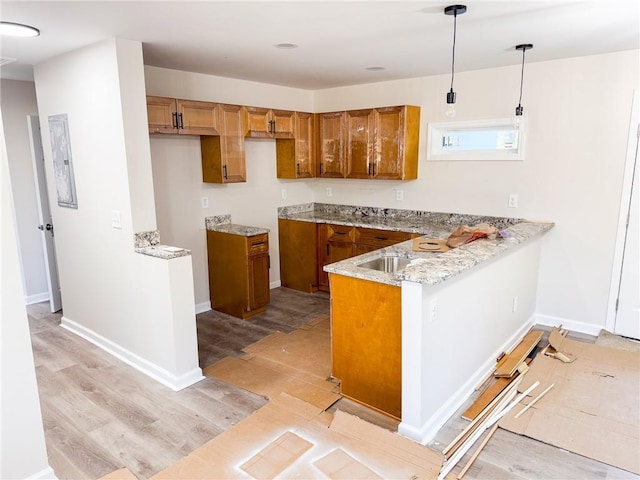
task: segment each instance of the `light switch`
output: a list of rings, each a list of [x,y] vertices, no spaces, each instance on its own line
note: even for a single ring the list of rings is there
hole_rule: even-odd
[[[120,211],[114,210],[112,212],[112,227],[115,229],[122,229],[121,220],[121,216]]]

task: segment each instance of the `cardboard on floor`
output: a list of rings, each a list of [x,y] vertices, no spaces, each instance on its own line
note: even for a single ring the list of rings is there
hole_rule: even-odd
[[[401,436],[339,411],[333,419],[320,408],[283,393],[253,414],[157,475],[152,479],[207,479],[294,478],[317,479],[401,478],[417,480],[437,478],[442,462],[442,455]]]
[[[245,389],[272,399],[283,392],[301,399],[324,410],[340,399],[339,385],[329,379],[331,372],[331,357],[329,316],[324,316],[300,329],[288,334],[278,332],[268,336],[244,349],[247,354],[242,357],[227,357],[204,369],[204,373]]]
[[[514,417],[522,408],[516,408],[500,422],[500,427],[640,475],[640,354],[579,342],[564,338],[557,349],[577,357],[573,363],[567,363],[539,354],[532,363],[519,388],[524,390],[536,381],[540,381],[539,387],[530,394],[529,402],[551,384],[556,384],[549,392],[519,418]]]

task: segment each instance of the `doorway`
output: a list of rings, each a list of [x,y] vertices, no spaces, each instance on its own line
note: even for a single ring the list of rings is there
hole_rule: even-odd
[[[50,210],[44,162],[44,157],[40,129],[39,117],[27,115],[27,123],[33,168],[39,223],[38,227],[41,231],[41,238],[45,264],[45,269],[49,298],[51,313],[61,310],[62,305],[55,250],[54,231],[53,222]]]

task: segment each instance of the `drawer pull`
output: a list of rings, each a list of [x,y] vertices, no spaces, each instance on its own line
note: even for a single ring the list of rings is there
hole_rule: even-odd
[[[384,241],[388,240],[388,237],[379,237],[377,236],[373,238],[376,240]]]
[[[254,243],[253,242],[252,247],[257,247],[265,244],[265,242],[256,242],[258,243]]]
[[[340,232],[338,231],[334,233],[337,235],[345,235],[348,233],[346,232]]]

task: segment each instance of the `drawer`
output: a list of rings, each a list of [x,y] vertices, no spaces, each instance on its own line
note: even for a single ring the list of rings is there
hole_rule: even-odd
[[[377,246],[381,248],[412,239],[411,233],[367,228],[356,227],[355,239],[356,243]]]
[[[247,251],[248,255],[266,252],[269,252],[268,234],[261,234],[247,237]]]
[[[353,243],[355,236],[355,227],[340,225],[328,224],[328,236],[327,240],[334,242]]]

